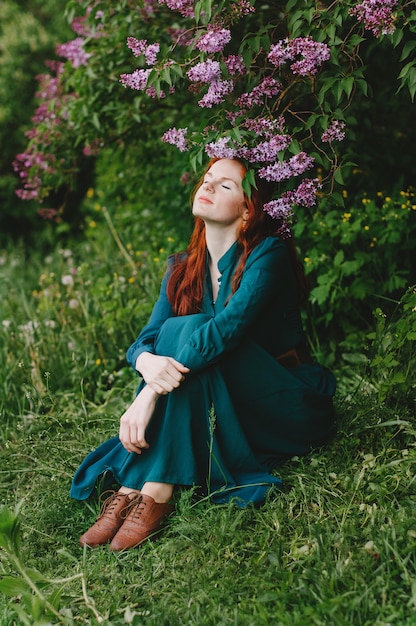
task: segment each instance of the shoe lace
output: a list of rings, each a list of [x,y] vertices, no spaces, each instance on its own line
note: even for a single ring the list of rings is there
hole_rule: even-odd
[[[106,513],[111,511],[115,506],[119,498],[124,497],[124,495],[118,492],[109,490],[102,493],[101,497],[102,501],[101,508],[97,519],[99,519]],[[111,494],[104,499],[103,498],[104,494]]]
[[[138,494],[132,498],[125,508],[124,507],[120,513],[120,518],[126,519],[129,514],[133,511],[133,519],[136,519],[140,517],[147,503],[142,499],[142,495]]]

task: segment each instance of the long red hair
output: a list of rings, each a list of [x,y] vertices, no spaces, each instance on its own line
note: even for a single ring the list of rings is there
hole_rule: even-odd
[[[205,222],[200,218],[196,216],[194,227],[186,253],[177,255],[172,267],[167,287],[167,296],[176,315],[187,315],[201,312],[206,271],[206,255]],[[232,286],[233,293],[238,289],[247,259],[252,250],[264,239],[269,236],[276,236],[282,224],[280,220],[272,219],[263,209],[263,205],[270,200],[272,191],[271,186],[263,180],[256,180],[257,188],[252,187],[250,199],[245,193],[245,201],[248,212],[247,217],[237,233],[237,240],[241,247],[242,252],[233,277]],[[306,299],[308,291],[305,275],[297,257],[296,251],[292,238],[285,241],[291,255],[299,286],[301,303]],[[192,201],[197,191],[203,183],[205,175],[214,163],[221,159],[215,158],[210,160],[202,176],[195,187],[191,199]],[[241,164],[243,175],[247,172],[243,162],[236,159]]]

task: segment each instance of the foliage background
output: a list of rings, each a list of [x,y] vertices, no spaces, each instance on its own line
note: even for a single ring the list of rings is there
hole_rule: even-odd
[[[264,510],[240,512],[193,501],[189,494],[178,495],[178,512],[161,543],[115,561],[104,551],[84,555],[77,545],[78,532],[93,519],[99,504],[75,505],[67,499],[68,483],[82,456],[116,429],[118,417],[135,393],[136,380],[125,364],[125,350],[150,315],[168,254],[185,246],[191,226],[188,198],[194,178],[187,155],[159,141],[165,129],[175,124],[207,123],[208,113],[195,107],[193,95],[183,88],[174,101],[159,102],[119,86],[119,73],[133,71],[136,62],[125,45],[127,35],[136,35],[143,26],[135,2],[112,2],[113,26],[105,42],[93,39],[87,43],[96,55],[87,70],[65,64],[67,91],[76,86],[80,98],[73,102],[74,129],[67,126],[56,149],[67,167],[55,178],[46,202],[23,201],[14,195],[19,183],[11,162],[25,147],[35,105],[36,75],[44,72],[46,59],[59,60],[55,46],[74,37],[69,25],[80,3],[4,1],[0,8],[0,242],[0,413],[2,421],[0,444],[2,501],[13,510],[20,502],[20,548],[12,543],[10,554],[19,554],[21,571],[3,546],[11,521],[0,519],[0,585],[13,600],[0,601],[0,621],[6,625],[40,623],[48,612],[26,580],[37,581],[67,617],[67,623],[99,623],[92,604],[108,624],[270,624],[385,624],[415,625],[415,429],[416,313],[415,268],[416,205],[413,158],[416,128],[411,78],[401,90],[400,72],[414,60],[413,30],[400,29],[401,36],[367,37],[360,47],[368,96],[361,91],[344,113],[348,131],[343,147],[343,180],[334,197],[321,197],[315,207],[298,211],[294,231],[312,290],[304,320],[313,354],[334,370],[338,378],[337,407],[341,429],[329,448],[278,469],[291,490],[268,503]],[[39,218],[36,210],[47,207],[59,210],[56,223]],[[252,28],[283,4],[273,3],[251,22]],[[97,153],[87,157],[82,151],[96,140],[103,143]],[[66,583],[55,581],[83,573],[87,593],[78,577]],[[303,12],[308,2],[290,3]],[[170,13],[161,14],[164,27]]]

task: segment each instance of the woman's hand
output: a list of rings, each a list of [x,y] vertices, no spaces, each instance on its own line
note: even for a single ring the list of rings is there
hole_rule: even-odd
[[[119,438],[123,446],[130,452],[141,453],[143,449],[150,447],[145,438],[145,431],[154,411],[158,396],[151,387],[145,386],[136,397],[134,401],[122,416],[120,422]]]
[[[146,383],[159,395],[164,395],[179,387],[185,377],[184,375],[191,370],[171,357],[167,357],[153,354],[149,352],[143,352],[138,357],[136,361],[136,370],[139,371]]]

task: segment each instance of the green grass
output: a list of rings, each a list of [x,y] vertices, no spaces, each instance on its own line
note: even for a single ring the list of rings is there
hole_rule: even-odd
[[[79,535],[94,521],[100,504],[95,500],[85,503],[72,501],[68,495],[71,478],[87,451],[117,431],[119,417],[134,394],[136,381],[123,362],[123,350],[146,317],[157,289],[161,265],[148,257],[143,273],[152,268],[154,280],[129,280],[130,265],[110,247],[100,250],[104,263],[80,245],[72,257],[75,283],[70,294],[59,278],[68,274],[68,260],[57,250],[47,263],[35,253],[29,266],[17,252],[6,253],[1,284],[1,319],[11,321],[1,331],[1,379],[0,486],[1,502],[13,511],[20,504],[21,560],[26,568],[35,568],[47,579],[63,579],[83,573],[85,589],[80,578],[49,587],[63,588],[59,606],[71,624],[106,624],[161,625],[321,626],[416,626],[416,558],[415,464],[416,456],[414,411],[407,395],[380,401],[377,389],[360,371],[341,380],[337,397],[339,432],[328,446],[303,458],[294,458],[278,469],[286,488],[259,509],[212,505],[187,491],[177,494],[177,510],[160,539],[123,554],[111,554],[107,547],[84,551],[78,544]],[[0,625],[7,626],[25,624],[15,611],[23,606],[18,593],[10,598],[0,595]],[[0,575],[17,575],[4,550],[0,552]],[[40,324],[32,335],[21,329],[31,319]],[[64,305],[68,298],[77,298],[84,305],[73,310]],[[38,622],[29,613],[28,624],[57,624],[56,618]],[[56,321],[54,329],[43,323],[50,318]],[[114,274],[127,277],[125,281],[115,281]],[[110,308],[115,298],[119,309]]]

